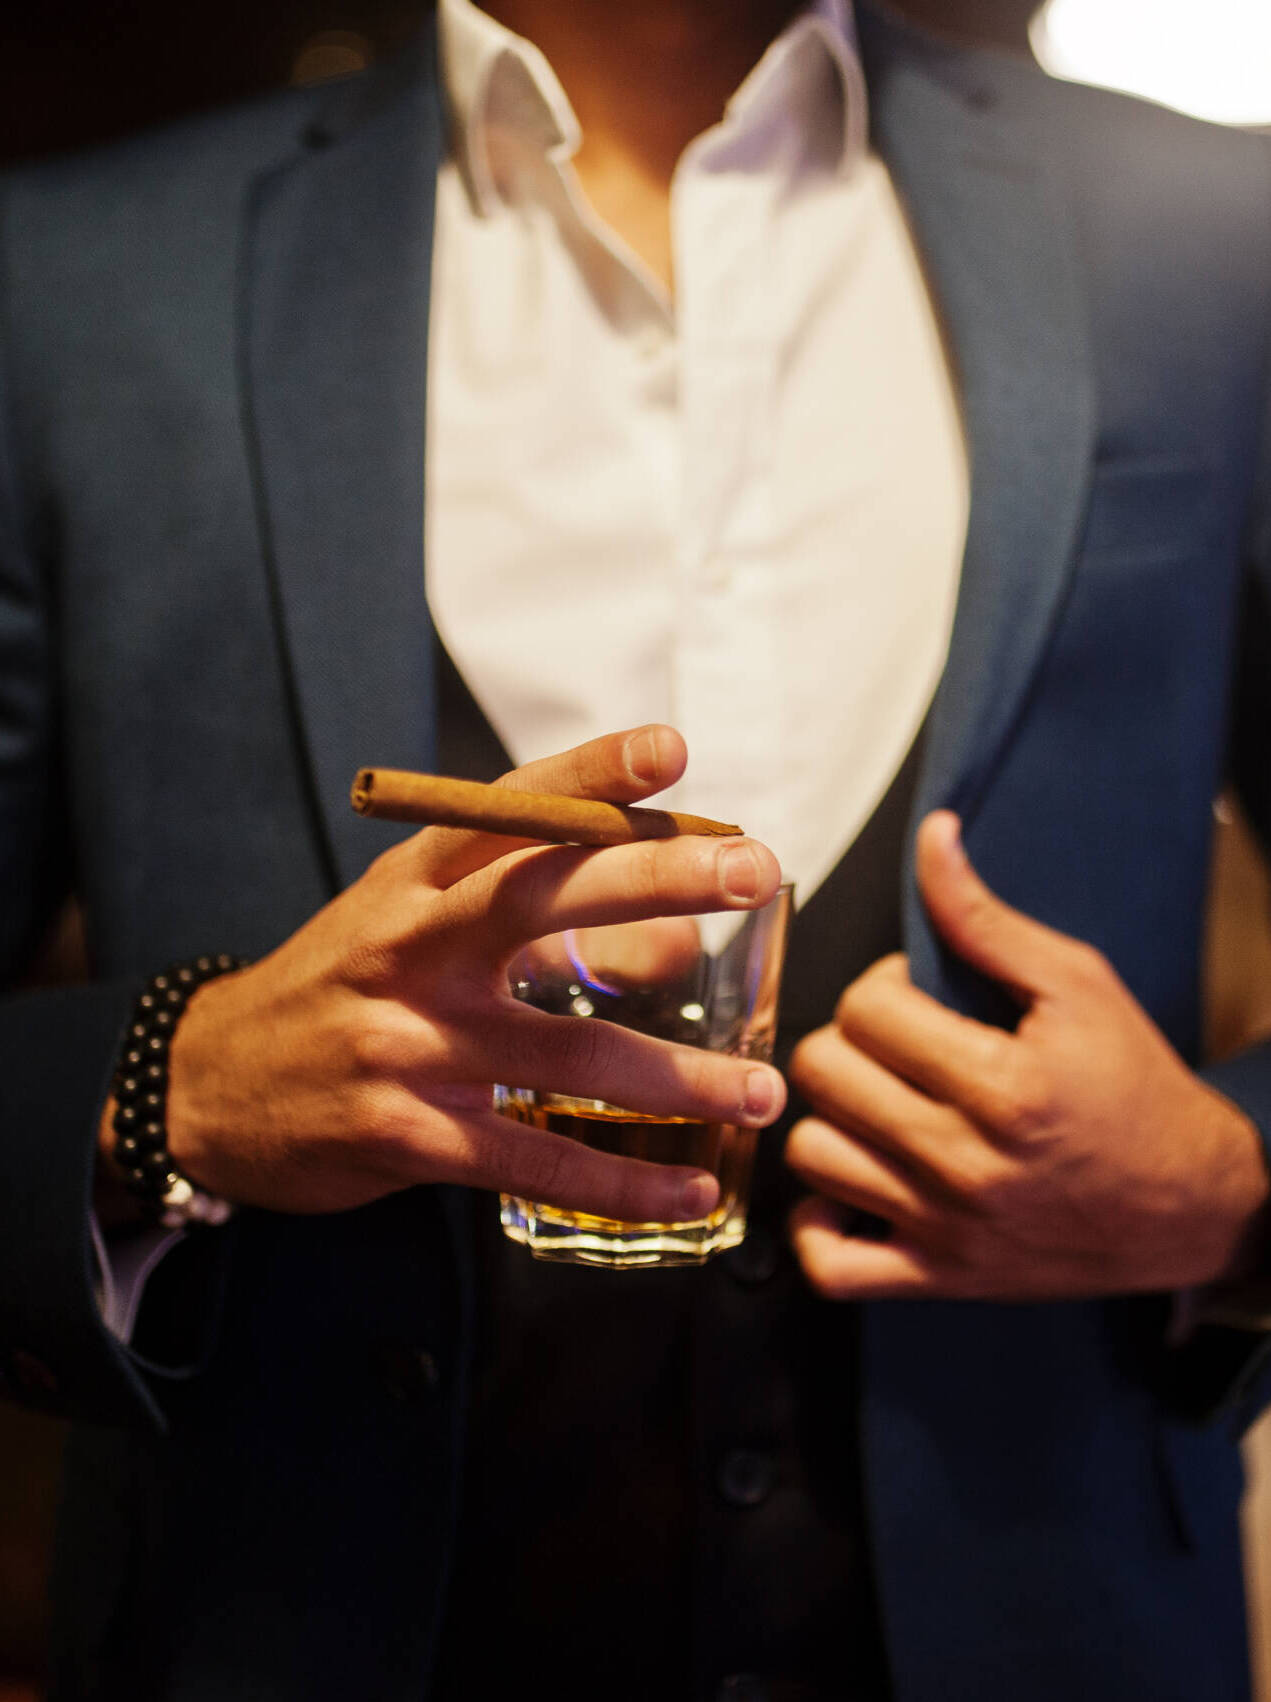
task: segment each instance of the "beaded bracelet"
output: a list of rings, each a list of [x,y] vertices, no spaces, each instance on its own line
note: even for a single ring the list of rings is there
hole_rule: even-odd
[[[173,1034],[192,994],[207,981],[245,967],[249,959],[223,954],[201,957],[153,976],[137,1001],[111,1087],[116,1104],[112,1122],[115,1137],[114,1158],[130,1191],[146,1203],[165,1227],[178,1228],[193,1222],[221,1225],[232,1214],[233,1205],[196,1187],[178,1171],[167,1149],[166,1114],[169,1052]]]

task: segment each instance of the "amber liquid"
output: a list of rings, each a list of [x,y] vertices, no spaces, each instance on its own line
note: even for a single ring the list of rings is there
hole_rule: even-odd
[[[696,1262],[744,1235],[744,1206],[755,1143],[755,1130],[683,1118],[649,1116],[592,1102],[520,1090],[506,1093],[499,1101],[499,1111],[515,1120],[580,1141],[594,1150],[629,1158],[701,1168],[717,1177],[721,1196],[710,1216],[690,1224],[631,1223],[551,1206],[529,1206],[527,1240],[536,1247],[560,1232],[563,1245],[582,1236],[597,1255],[603,1255],[607,1245],[615,1251],[611,1261],[597,1256],[594,1262],[674,1262],[677,1254]],[[652,1256],[639,1260],[617,1256],[639,1244]]]

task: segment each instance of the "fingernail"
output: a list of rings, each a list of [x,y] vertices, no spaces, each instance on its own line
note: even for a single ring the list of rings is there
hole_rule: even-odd
[[[645,729],[632,735],[624,747],[623,758],[628,771],[635,780],[647,784],[657,781],[661,776],[661,766],[657,741],[652,731]]]
[[[746,1090],[740,1114],[741,1120],[748,1125],[762,1126],[772,1119],[776,1107],[778,1091],[775,1079],[768,1070],[755,1068],[748,1071],[746,1079]]]
[[[719,1184],[714,1177],[706,1173],[700,1173],[685,1184],[681,1192],[679,1205],[680,1221],[688,1222],[704,1218],[717,1206],[719,1196]]]
[[[752,900],[758,896],[760,876],[758,861],[750,846],[742,844],[728,847],[720,853],[718,868],[719,876],[724,889],[730,897],[740,900]]]

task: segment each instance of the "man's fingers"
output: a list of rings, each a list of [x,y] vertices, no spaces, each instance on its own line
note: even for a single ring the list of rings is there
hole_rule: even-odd
[[[1026,1077],[1031,1061],[1013,1034],[955,1013],[911,984],[904,958],[897,956],[879,961],[844,992],[836,1009],[835,1023],[841,1036],[880,1065],[941,1103],[951,1104],[996,1124],[1012,1119],[1027,1086]]]
[[[916,1252],[900,1242],[867,1240],[844,1232],[840,1207],[823,1198],[813,1197],[802,1201],[791,1215],[790,1224],[795,1252],[811,1286],[828,1298],[844,1300],[920,1296],[934,1292],[935,1280],[927,1262]]]
[[[457,1120],[445,1151],[429,1151],[427,1179],[503,1191],[537,1202],[631,1223],[688,1222],[707,1216],[719,1200],[718,1182],[707,1173],[688,1166],[663,1165],[601,1153],[570,1139],[489,1112]]]
[[[497,1078],[508,1085],[603,1101],[645,1114],[754,1127],[766,1126],[779,1116],[786,1098],[783,1077],[769,1065],[657,1039],[596,1019],[546,1015],[527,1006],[514,1007],[491,1050],[497,1055]]]
[[[755,840],[687,837],[592,850],[568,847],[545,848],[501,861],[494,868],[474,873],[466,892],[456,892],[455,924],[467,942],[493,961],[504,960],[529,941],[565,931],[710,911],[756,909],[772,899],[780,883],[780,868],[773,854]]]
[[[799,1044],[790,1065],[791,1083],[828,1122],[863,1134],[869,1143],[917,1174],[941,1176],[946,1146],[943,1109],[841,1036],[833,1027],[816,1030]]]
[[[913,1222],[925,1216],[923,1198],[909,1177],[897,1166],[863,1142],[818,1118],[803,1118],[791,1129],[785,1155],[787,1163],[812,1189],[892,1222]]]
[[[621,803],[636,803],[679,780],[687,763],[687,749],[681,734],[666,724],[648,724],[638,728],[603,736],[566,751],[525,765],[504,776],[497,784],[524,790],[563,793],[571,796],[604,798]]]
[[[600,737],[565,752],[526,764],[502,776],[495,784],[515,790],[544,792],[623,803],[638,803],[680,779],[688,755],[682,736],[668,725],[654,724]],[[460,829],[431,827],[414,841],[419,877],[434,886],[447,887],[474,870],[530,841]]]
[[[919,888],[937,931],[959,957],[1012,991],[1024,1005],[1035,995],[1056,992],[1067,978],[1079,943],[1002,902],[983,882],[972,867],[961,844],[959,819],[951,812],[940,810],[925,817],[917,836],[917,873]]]

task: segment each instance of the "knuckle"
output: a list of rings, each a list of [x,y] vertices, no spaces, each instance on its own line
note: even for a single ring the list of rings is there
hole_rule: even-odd
[[[542,884],[541,859],[532,854],[511,854],[488,864],[473,872],[468,881],[476,896],[478,911],[501,913],[523,910],[534,903]]]
[[[398,951],[394,943],[377,941],[363,937],[351,948],[342,965],[343,979],[347,986],[360,994],[370,997],[386,994],[396,982],[399,974]]]
[[[968,1048],[973,1048],[974,1062],[982,1077],[994,1083],[1004,1084],[1013,1080],[1016,1069],[1019,1044],[1013,1035],[1002,1029],[985,1025],[967,1030],[965,1038]]]
[[[687,1104],[727,1116],[739,1113],[745,1094],[744,1066],[739,1066],[736,1060],[696,1048],[686,1048],[677,1056],[675,1065],[679,1090]]]
[[[589,853],[579,848],[537,846],[506,855],[480,872],[483,884],[478,890],[477,913],[493,921],[500,932],[524,941],[557,929],[554,913],[561,888]]]
[[[536,858],[508,857],[481,868],[468,877],[467,884],[475,915],[489,917],[501,923],[513,924],[536,910],[541,886],[541,877]]]
[[[614,1176],[607,1190],[606,1214],[620,1221],[639,1222],[657,1211],[650,1197],[650,1178],[645,1167],[624,1166],[620,1173]]]
[[[413,885],[417,877],[422,832],[415,832],[379,853],[370,866],[368,872],[377,880],[392,888]]]
[[[497,783],[515,790],[548,790],[571,796],[587,796],[589,784],[596,777],[592,772],[597,766],[592,745],[584,744],[508,771]]]
[[[399,983],[413,956],[419,920],[417,910],[400,888],[396,888],[356,914],[346,915],[344,932],[338,946],[338,971],[340,982],[366,997],[388,997]]]
[[[558,1067],[576,1084],[595,1083],[607,1072],[612,1062],[614,1050],[614,1038],[603,1023],[581,1018],[562,1018],[556,1034],[557,1047],[556,1060]]]
[[[628,879],[630,895],[641,903],[652,903],[661,898],[668,859],[666,853],[667,847],[664,842],[650,840],[640,842],[634,847]]]
[[[399,1023],[394,1021],[388,1011],[376,1008],[349,1025],[344,1045],[351,1071],[356,1079],[371,1082],[397,1077],[410,1067],[411,1049]]]
[[[491,1129],[488,1119],[480,1115],[483,1106],[473,1103],[467,1106],[447,1102],[444,1134],[438,1144],[446,1148],[448,1157],[447,1173],[439,1179],[460,1182],[478,1188],[505,1188],[513,1192],[519,1191],[519,1179],[509,1155],[517,1149],[520,1132],[510,1118],[503,1129]]]
[[[413,1095],[400,1088],[381,1083],[361,1086],[350,1097],[347,1130],[365,1158],[373,1162],[375,1167],[394,1174],[408,1172],[418,1152],[421,1119],[419,1106]]]
[[[1016,1058],[1004,1077],[998,1092],[996,1123],[1001,1132],[1016,1141],[1025,1142],[1045,1133],[1054,1123],[1056,1112],[1056,1097],[1053,1084],[1048,1073],[1034,1062]]]
[[[974,929],[988,928],[994,926],[1003,914],[1003,905],[987,890],[978,886],[966,893],[963,899],[963,918]]]
[[[410,840],[398,843],[379,853],[367,867],[356,884],[363,892],[380,897],[384,891],[396,888],[408,874],[407,847],[413,846]]]
[[[541,1141],[526,1149],[521,1156],[523,1171],[522,1186],[527,1194],[548,1204],[567,1204],[570,1200],[580,1160],[580,1152],[564,1139]]]
[[[967,1142],[947,1154],[942,1175],[943,1187],[951,1202],[941,1214],[941,1237],[953,1245],[976,1235],[983,1223],[1008,1217],[1012,1209],[1012,1189],[1014,1170],[985,1144]]]

